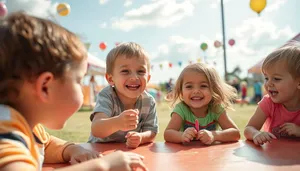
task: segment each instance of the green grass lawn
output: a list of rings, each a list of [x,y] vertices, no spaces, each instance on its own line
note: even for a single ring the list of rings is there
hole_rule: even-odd
[[[66,126],[61,130],[56,131],[52,130],[47,130],[49,133],[65,140],[71,141],[74,142],[86,142],[88,139],[90,133],[90,129],[91,123],[89,119],[89,118],[91,111],[80,111],[82,112],[78,112],[71,117],[67,122]],[[237,125],[241,131],[242,139],[244,139],[243,133],[245,125],[246,125],[249,119],[253,114],[256,108],[256,105],[245,105],[241,107],[240,105],[236,104],[235,106],[234,104],[235,111],[228,111],[228,113]],[[156,141],[164,141],[163,137],[163,133],[165,128],[169,122],[171,109],[169,107],[167,103],[162,103],[160,104],[159,104],[157,109],[159,121],[159,133],[156,137]]]

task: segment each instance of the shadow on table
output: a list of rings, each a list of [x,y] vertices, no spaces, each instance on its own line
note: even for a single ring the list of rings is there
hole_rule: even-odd
[[[281,139],[279,140],[275,140],[271,142],[273,143],[267,143],[261,146],[259,146],[255,145],[252,141],[244,141],[244,145],[239,148],[235,149],[233,154],[239,157],[241,157],[245,158],[250,161],[256,162],[268,165],[299,165],[300,163],[300,142],[299,140],[291,139]]]

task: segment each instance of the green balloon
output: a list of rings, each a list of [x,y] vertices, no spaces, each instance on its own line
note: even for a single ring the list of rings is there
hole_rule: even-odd
[[[200,46],[200,47],[204,52],[208,47],[208,45],[206,43],[202,43]]]

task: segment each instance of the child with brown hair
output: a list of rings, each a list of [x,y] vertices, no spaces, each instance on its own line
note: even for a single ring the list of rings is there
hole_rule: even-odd
[[[91,131],[91,135],[88,142],[126,142],[126,145],[131,148],[135,148],[144,143],[153,142],[158,131],[158,124],[155,99],[147,92],[145,91],[147,83],[150,79],[150,64],[148,55],[142,47],[136,43],[130,42],[120,44],[114,48],[108,53],[106,61],[106,79],[110,85],[106,87],[98,94],[95,108],[90,117],[92,122]]]
[[[249,121],[244,132],[246,138],[253,141],[257,145],[262,145],[275,139],[282,137],[300,137],[300,42],[290,42],[286,45],[274,51],[266,57],[262,65],[262,71],[265,77],[264,87],[267,93],[259,103],[257,108],[254,114]],[[263,130],[261,131],[262,126]]]
[[[171,114],[171,119],[164,133],[164,137],[166,141],[176,143],[187,143],[193,140],[198,140],[207,145],[209,145],[216,141],[224,142],[233,141],[238,141],[240,138],[240,134],[236,125],[227,114],[226,109],[231,109],[231,101],[235,99],[237,95],[235,89],[221,80],[216,70],[212,67],[203,63],[198,63],[192,64],[184,68],[176,82],[175,87],[172,91],[172,96],[173,105],[177,103]],[[223,130],[217,130],[219,125]]]
[[[81,85],[82,80],[87,70],[87,54],[84,46],[74,34],[59,26],[50,21],[38,18],[21,13],[14,13],[3,20],[0,24],[0,123],[0,171],[17,170],[42,170],[42,163],[61,163],[65,162],[80,163],[60,170],[129,170],[139,167],[146,171],[145,166],[142,161],[143,157],[133,153],[114,152],[98,159],[99,153],[92,151],[86,150],[80,146],[49,135],[44,129],[42,124],[51,129],[62,129],[67,119],[72,115],[81,107],[83,100]]]

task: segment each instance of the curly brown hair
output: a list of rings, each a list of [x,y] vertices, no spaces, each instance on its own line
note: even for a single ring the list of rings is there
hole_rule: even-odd
[[[31,16],[21,12],[17,12],[6,17],[0,24],[0,100],[0,104],[6,104],[10,105],[12,102],[11,97],[12,93],[14,97],[18,96],[19,91],[18,91],[24,80],[32,81],[44,72],[50,72],[54,75],[55,79],[59,79],[63,80],[65,71],[78,66],[87,56],[86,50],[84,46],[77,37],[77,36],[64,28],[48,20],[43,19]]]

